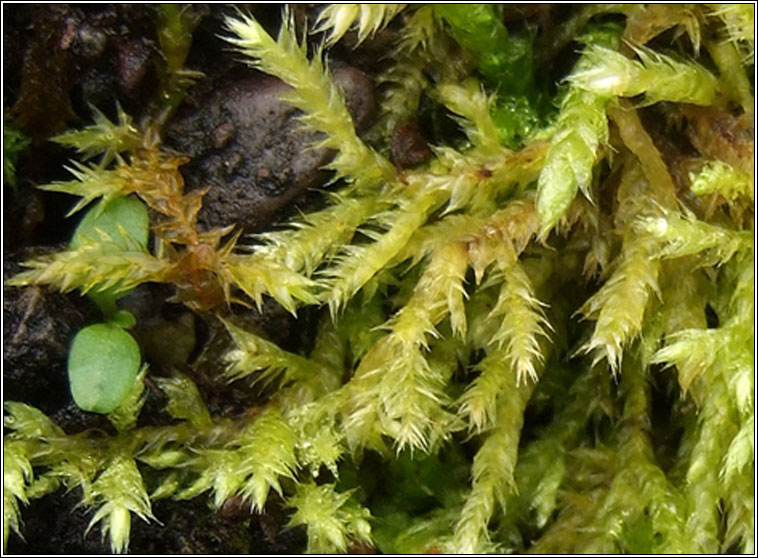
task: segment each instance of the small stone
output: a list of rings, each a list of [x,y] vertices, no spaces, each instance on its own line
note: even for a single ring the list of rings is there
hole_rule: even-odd
[[[210,227],[234,224],[248,232],[258,232],[270,225],[287,206],[313,188],[321,187],[328,180],[329,174],[321,169],[334,156],[331,150],[310,148],[323,137],[320,133],[304,130],[299,118],[300,111],[280,101],[280,96],[290,88],[277,78],[256,73],[214,85],[207,94],[197,99],[197,106],[185,105],[167,128],[166,145],[188,155],[192,160],[181,169],[189,189],[208,188],[199,217],[201,224]],[[370,123],[376,110],[371,80],[357,68],[343,66],[333,71],[334,80],[342,89],[357,130],[364,130]]]
[[[132,95],[137,91],[148,72],[151,57],[151,53],[147,44],[138,38],[124,40],[118,45],[116,67],[117,82],[120,90],[127,95]]]
[[[212,145],[217,149],[224,148],[233,137],[235,130],[234,122],[228,121],[218,126],[212,133]]]
[[[76,294],[63,294],[51,292],[40,286],[3,287],[3,375],[4,397],[8,400],[24,401],[48,412],[70,399],[66,370],[69,346],[76,332],[95,316],[94,305],[87,303]],[[7,258],[4,264],[4,275],[6,280],[20,271],[20,267]]]
[[[412,122],[403,122],[398,124],[393,133],[391,140],[391,158],[393,163],[401,168],[408,168],[417,166],[427,161],[432,155],[431,151],[417,124]]]

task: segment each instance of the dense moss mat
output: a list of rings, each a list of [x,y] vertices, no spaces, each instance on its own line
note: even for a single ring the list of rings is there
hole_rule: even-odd
[[[60,489],[75,490],[116,553],[128,550],[133,517],[152,522],[160,499],[206,499],[212,511],[261,515],[285,508],[290,526],[307,531],[306,552],[473,553],[754,553],[754,46],[752,5],[344,5],[321,6],[315,24],[307,24],[308,9],[283,10],[281,20],[261,22],[243,12],[219,19],[228,55],[285,83],[280,98],[299,111],[299,122],[332,157],[324,166],[332,178],[319,200],[282,225],[248,238],[231,222],[208,227],[198,222],[204,191],[184,188],[183,157],[162,147],[163,128],[202,76],[185,68],[200,14],[189,8],[164,7],[155,22],[164,60],[153,105],[138,123],[121,110],[114,121],[97,112],[94,124],[53,138],[90,161],[72,165],[74,179],[42,187],[80,197],[73,212],[128,195],[151,210],[151,245],[132,242],[126,227],[28,260],[9,286],[43,285],[63,291],[124,293],[145,284],[164,284],[199,327],[175,327],[177,356],[155,358],[101,430],[68,433],[42,412],[23,402],[6,402],[4,461],[5,540],[23,532],[24,505]],[[343,91],[329,71],[330,53],[371,61],[379,100],[374,125],[357,133]],[[263,312],[274,303],[298,318],[303,334],[286,346],[244,319],[244,306]]]

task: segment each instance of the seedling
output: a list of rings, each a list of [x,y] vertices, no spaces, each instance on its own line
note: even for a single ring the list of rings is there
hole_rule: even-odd
[[[77,333],[70,350],[68,362],[68,372],[71,391],[75,402],[82,410],[100,413],[109,413],[117,409],[130,393],[139,370],[141,359],[139,347],[133,337],[123,329],[113,323],[97,323],[83,329]]]
[[[139,369],[141,360],[139,348],[135,340],[125,329],[135,325],[135,319],[132,314],[117,307],[117,300],[126,294],[119,282],[113,285],[102,283],[96,284],[86,293],[103,312],[107,322],[90,325],[78,332],[73,341],[68,360],[68,373],[71,392],[75,402],[82,410],[100,413],[109,413],[117,409],[130,393]],[[111,252],[146,251],[148,236],[148,216],[146,206],[136,198],[120,197],[107,202],[100,202],[89,210],[75,231],[71,243],[72,250],[94,245]]]

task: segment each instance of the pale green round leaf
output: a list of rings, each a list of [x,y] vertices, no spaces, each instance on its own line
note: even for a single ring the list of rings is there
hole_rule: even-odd
[[[120,197],[104,202],[98,203],[89,210],[76,229],[70,244],[75,248],[86,242],[105,243],[110,243],[120,250],[146,250],[149,231],[149,218],[147,208],[143,202],[138,199],[130,197]]]
[[[69,354],[68,365],[70,388],[75,402],[82,410],[103,413],[108,413],[118,408],[131,391],[138,373],[141,361],[140,350],[135,340],[129,333],[118,327],[110,324],[100,323],[85,327],[76,335]]]
[[[98,244],[116,251],[146,251],[149,234],[149,218],[146,205],[138,199],[131,197],[119,197],[106,202],[102,201],[91,207],[78,226],[71,240],[71,248],[77,248],[85,244]],[[98,284],[87,295],[98,305],[108,320],[112,320],[118,309],[115,301],[129,293],[122,291],[118,283],[103,291]]]

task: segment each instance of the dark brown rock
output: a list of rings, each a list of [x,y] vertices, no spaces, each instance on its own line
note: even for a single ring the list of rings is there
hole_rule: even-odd
[[[394,164],[401,168],[410,168],[421,164],[427,161],[431,157],[432,153],[427,143],[418,126],[415,122],[401,122],[394,130],[391,140],[391,158]]]
[[[4,398],[8,400],[23,401],[48,413],[70,400],[66,367],[69,346],[76,332],[97,314],[91,302],[81,300],[77,294],[67,295],[51,292],[42,287],[32,286],[21,288],[3,286],[3,293],[3,378]],[[7,280],[21,269],[7,257],[4,262],[4,276]]]
[[[289,87],[278,79],[255,73],[223,83],[200,99],[192,99],[168,126],[165,144],[190,156],[191,162],[181,168],[189,189],[208,188],[199,217],[200,222],[209,227],[234,224],[250,232],[261,231],[275,220],[283,209],[310,189],[323,185],[330,175],[320,169],[334,156],[329,150],[308,148],[322,136],[318,133],[303,130],[298,118],[299,111],[278,99]],[[356,68],[343,67],[334,71],[334,80],[343,90],[357,130],[363,130],[370,124],[375,108],[372,83],[368,77]]]

